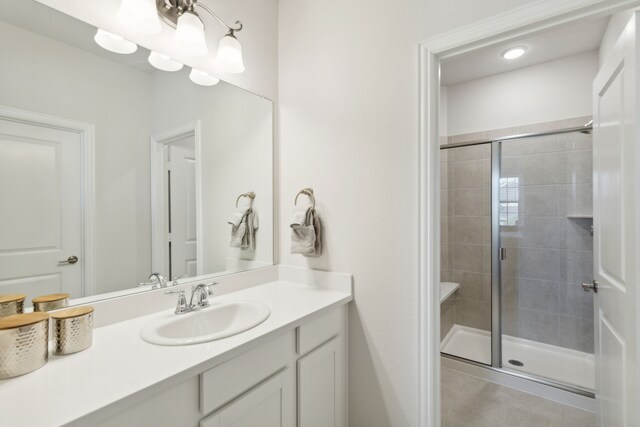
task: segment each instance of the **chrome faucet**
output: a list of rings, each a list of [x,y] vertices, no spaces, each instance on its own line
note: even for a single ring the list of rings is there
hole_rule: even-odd
[[[208,297],[214,294],[210,287],[217,285],[215,282],[210,284],[199,284],[192,287],[192,291],[189,303],[187,303],[185,290],[173,291],[165,291],[165,294],[178,294],[178,300],[175,311],[175,314],[182,314],[194,311],[209,306]],[[196,302],[194,305],[194,298],[196,298]]]
[[[153,281],[151,282],[155,285],[151,288],[153,289],[157,289],[158,287],[163,288],[167,287],[167,283],[166,279],[159,273],[155,272],[149,276],[149,279]]]

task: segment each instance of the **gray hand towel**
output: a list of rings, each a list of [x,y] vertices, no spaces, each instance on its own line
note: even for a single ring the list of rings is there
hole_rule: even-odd
[[[238,226],[232,225],[230,246],[240,248],[243,250],[255,250],[255,234],[259,226],[258,217],[256,212],[249,208],[243,216]]]
[[[292,228],[291,241],[291,254],[301,254],[305,256],[320,256],[322,247],[321,243],[322,229],[320,219],[315,210],[310,207],[306,213],[304,224],[298,227]]]

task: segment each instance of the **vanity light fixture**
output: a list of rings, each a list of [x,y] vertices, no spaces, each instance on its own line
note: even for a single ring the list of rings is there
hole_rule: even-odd
[[[158,69],[164,71],[173,72],[181,70],[183,68],[183,64],[179,62],[174,60],[167,56],[153,51],[152,50],[148,58],[148,62],[153,66]]]
[[[134,30],[148,34],[154,34],[160,31],[158,17],[165,23],[176,29],[173,42],[176,47],[186,53],[193,56],[204,56],[209,52],[206,43],[205,26],[200,16],[196,11],[197,6],[211,15],[228,31],[220,41],[216,58],[220,69],[224,72],[231,73],[242,73],[245,69],[243,61],[241,46],[235,34],[243,29],[241,21],[236,21],[233,27],[227,24],[206,5],[197,0],[122,0],[118,14],[118,19],[129,26]]]
[[[161,30],[161,26],[156,9],[155,0],[122,0],[117,15],[118,20],[130,27],[141,33],[151,35],[158,34]]]
[[[134,53],[137,49],[137,45],[127,40],[120,36],[101,29],[98,29],[94,37],[96,43],[103,48],[112,52],[120,54],[129,54]]]
[[[501,55],[504,59],[510,60],[518,58],[525,54],[528,49],[526,46],[516,46],[507,49],[502,52]]]
[[[202,86],[212,86],[218,84],[220,80],[217,78],[203,71],[195,69],[192,69],[189,76],[192,82]]]

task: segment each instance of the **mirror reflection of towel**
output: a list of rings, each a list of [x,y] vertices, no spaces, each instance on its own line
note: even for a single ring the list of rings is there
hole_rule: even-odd
[[[306,212],[305,219],[303,224],[291,224],[291,254],[301,254],[305,256],[320,256],[322,249],[321,239],[322,237],[322,227],[320,219],[315,210],[310,206]]]
[[[255,250],[255,235],[256,231],[259,227],[258,217],[256,211],[255,213],[251,207],[245,212],[237,226],[232,224],[231,239],[230,246],[240,248],[243,250]]]

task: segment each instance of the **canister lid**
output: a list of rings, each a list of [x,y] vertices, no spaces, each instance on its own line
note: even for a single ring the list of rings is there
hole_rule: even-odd
[[[67,299],[71,296],[70,295],[66,293],[60,293],[58,294],[52,294],[40,296],[33,298],[32,302],[35,303],[45,303],[58,301],[62,300]]]
[[[5,303],[22,301],[26,299],[26,295],[24,294],[4,294],[0,295],[0,303]]]
[[[94,308],[91,306],[84,306],[62,310],[51,313],[51,317],[55,319],[63,319],[79,317],[93,312]]]
[[[32,312],[34,313],[18,314],[0,318],[0,330],[14,329],[38,323],[43,321],[48,320],[50,314],[41,312]]]

